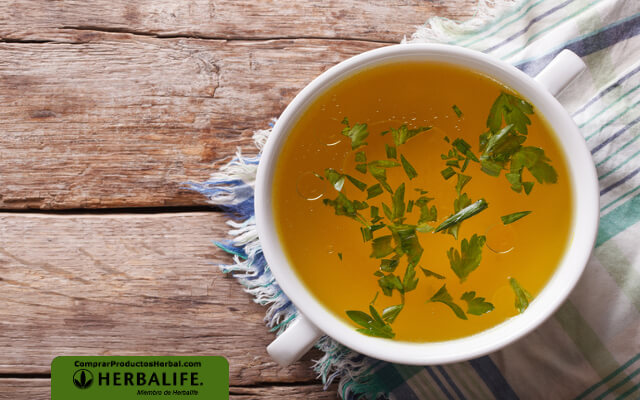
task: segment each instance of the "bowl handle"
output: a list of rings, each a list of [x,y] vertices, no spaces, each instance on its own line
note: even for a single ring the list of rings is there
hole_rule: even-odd
[[[285,366],[290,364],[296,361],[309,350],[312,346],[323,334],[320,330],[301,314],[298,314],[297,318],[289,325],[285,331],[281,334],[267,347],[267,351],[272,358],[280,365]]]
[[[554,97],[587,67],[580,57],[570,50],[564,49],[534,78],[537,82],[543,85]]]

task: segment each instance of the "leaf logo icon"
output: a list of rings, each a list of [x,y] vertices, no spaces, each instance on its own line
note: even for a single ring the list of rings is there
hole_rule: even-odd
[[[80,369],[75,372],[73,376],[73,382],[75,386],[81,389],[86,389],[90,387],[93,381],[93,374],[88,370],[84,369]]]

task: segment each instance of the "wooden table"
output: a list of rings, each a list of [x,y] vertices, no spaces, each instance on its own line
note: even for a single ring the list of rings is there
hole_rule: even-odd
[[[211,240],[226,236],[225,218],[198,195],[182,188],[183,181],[204,179],[239,147],[253,154],[252,131],[266,127],[305,84],[328,67],[357,53],[397,42],[433,15],[464,19],[474,14],[473,0],[368,0],[340,1],[120,0],[72,1],[10,0],[0,8],[0,243],[0,399],[49,399],[50,360],[57,355],[223,355],[230,361],[231,398],[336,398],[335,385],[325,393],[310,368],[314,353],[288,368],[277,367],[264,350],[273,337],[263,324],[264,311],[232,278],[223,276],[212,264],[230,262],[230,258],[212,246]]]

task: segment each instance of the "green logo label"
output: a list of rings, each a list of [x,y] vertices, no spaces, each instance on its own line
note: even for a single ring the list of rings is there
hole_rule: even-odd
[[[135,399],[217,399],[225,400],[229,399],[229,369],[227,360],[223,357],[211,356],[152,356],[136,357],[64,356],[53,359],[51,369],[51,400],[64,400],[89,399],[93,400],[112,399],[124,400]]]
[[[81,389],[85,389],[89,387],[93,381],[93,374],[88,370],[84,369],[80,369],[75,372],[73,376],[73,381],[75,386]]]

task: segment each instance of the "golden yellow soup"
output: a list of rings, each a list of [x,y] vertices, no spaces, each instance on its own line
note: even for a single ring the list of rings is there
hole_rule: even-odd
[[[415,342],[443,341],[471,335],[492,327],[523,311],[547,283],[562,257],[570,234],[572,200],[567,165],[552,132],[537,110],[520,114],[495,102],[503,92],[517,100],[518,93],[483,75],[451,65],[419,62],[390,64],[359,72],[327,90],[315,100],[293,128],[277,162],[274,181],[273,204],[280,239],[292,266],[308,290],[331,312],[365,334]],[[487,173],[482,155],[494,161],[509,152],[487,151],[486,139],[498,135],[503,128],[508,128],[507,134],[521,139],[519,154],[511,153],[493,174]],[[411,259],[387,225],[421,227],[413,235],[423,252]],[[488,206],[459,223],[457,238],[447,229],[434,232],[450,216],[483,198]],[[382,160],[390,167],[384,168],[389,189],[367,200],[371,189],[381,183],[367,165]],[[341,195],[362,205],[356,216],[337,215],[336,197]],[[403,124],[407,130],[430,127],[398,145]],[[433,205],[438,214],[418,223],[425,202],[428,215]],[[533,161],[525,149],[540,148],[545,157]],[[394,277],[384,278],[392,273],[405,286],[382,289]],[[525,211],[531,212],[515,221],[503,221],[501,217]],[[456,138],[470,144],[470,155],[455,147]],[[385,245],[378,255],[394,251],[379,258],[372,256],[374,243]],[[506,176],[515,164],[516,179],[515,190]],[[460,190],[455,189],[461,174],[471,178]],[[465,193],[469,200],[456,210],[453,203]],[[493,110],[499,112],[492,131],[487,120]],[[377,323],[370,306],[383,318],[386,328]],[[517,170],[516,157],[523,163],[540,162]],[[353,138],[366,123],[367,137]],[[401,184],[405,184],[402,202],[397,199]],[[363,231],[382,224],[368,236]],[[523,114],[529,121],[523,134]],[[375,239],[391,235],[385,244]],[[481,135],[486,132],[485,143],[481,151]],[[414,275],[405,277],[410,263]],[[371,208],[376,207],[379,217],[374,219]],[[390,215],[385,215],[382,203],[389,207]],[[346,175],[361,183],[359,189]],[[375,327],[368,328],[366,314]],[[394,214],[393,205],[404,208]],[[455,252],[462,258],[456,262]]]

